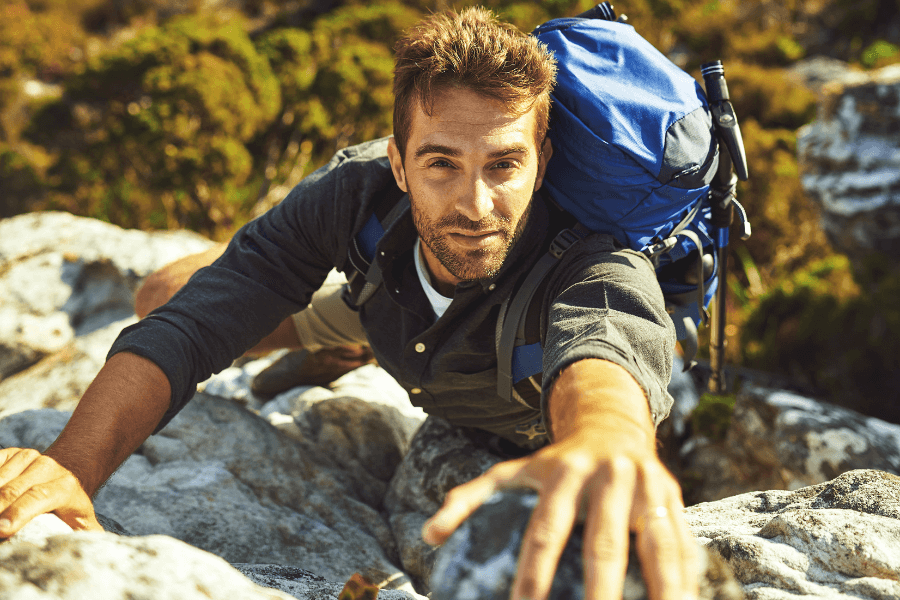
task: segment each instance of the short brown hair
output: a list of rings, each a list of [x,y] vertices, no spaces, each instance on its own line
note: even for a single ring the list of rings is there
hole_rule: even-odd
[[[393,130],[396,144],[403,158],[410,133],[414,102],[418,101],[426,114],[431,115],[436,91],[447,86],[460,86],[482,95],[502,101],[524,112],[537,105],[537,142],[539,150],[549,125],[550,94],[556,75],[555,61],[544,45],[531,36],[527,36],[511,24],[500,22],[491,11],[480,7],[470,7],[458,13],[450,10],[432,15],[412,28],[397,42],[395,49]]]

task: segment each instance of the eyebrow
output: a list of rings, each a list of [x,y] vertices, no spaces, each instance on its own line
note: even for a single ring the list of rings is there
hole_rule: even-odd
[[[452,157],[457,157],[461,155],[462,151],[456,148],[451,147],[439,144],[430,144],[424,144],[416,149],[415,156],[417,158],[431,154],[440,154]],[[491,152],[488,156],[491,158],[497,158],[514,154],[523,154],[528,152],[527,147],[521,146],[514,146]]]

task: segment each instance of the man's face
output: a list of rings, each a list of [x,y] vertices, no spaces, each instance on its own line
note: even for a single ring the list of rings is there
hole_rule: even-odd
[[[431,117],[416,102],[405,156],[402,161],[393,139],[389,146],[389,156],[399,188],[409,193],[415,225],[424,244],[423,255],[439,290],[449,296],[459,281],[488,279],[497,273],[527,221],[533,193],[541,184],[545,166],[551,152],[548,141],[542,154],[535,143],[536,115],[534,109],[520,114],[510,110],[503,102],[481,96],[465,88],[452,87],[438,91]]]

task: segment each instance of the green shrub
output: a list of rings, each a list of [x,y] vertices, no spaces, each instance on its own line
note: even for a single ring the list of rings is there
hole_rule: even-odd
[[[845,257],[834,257],[815,263],[782,282],[763,297],[744,325],[742,343],[745,364],[788,376],[805,385],[819,390],[822,396],[834,403],[900,423],[900,346],[900,305],[896,300],[900,291],[900,277],[895,274],[881,279],[877,288],[862,293],[847,279],[848,265]]]
[[[724,440],[730,425],[735,403],[735,395],[717,395],[705,393],[700,398],[697,406],[691,414],[690,418],[692,429],[692,434],[705,437],[711,441],[716,442]]]
[[[6,144],[0,143],[0,219],[16,215],[27,211],[39,198],[42,192],[43,182],[39,174],[28,159],[18,152],[12,149]]]
[[[229,231],[248,207],[225,195],[224,188],[245,185],[251,174],[254,160],[245,145],[275,119],[281,106],[280,86],[266,58],[259,55],[238,22],[219,23],[192,17],[172,21],[164,27],[148,29],[119,49],[90,61],[82,71],[67,81],[65,99],[46,107],[32,125],[29,137],[58,153],[59,159],[52,172],[61,181],[51,195],[51,205],[134,228],[187,227],[213,236]]]

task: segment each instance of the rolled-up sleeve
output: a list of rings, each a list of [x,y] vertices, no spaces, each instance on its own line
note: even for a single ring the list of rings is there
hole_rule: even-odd
[[[594,358],[613,362],[628,371],[643,390],[656,426],[669,414],[673,401],[667,389],[671,373],[675,341],[674,327],[665,309],[664,300],[651,263],[642,254],[629,250],[618,250],[609,236],[593,234],[575,245],[564,257],[552,277],[545,300],[546,329],[542,402],[544,418],[548,420],[547,404],[549,391],[558,375],[569,365],[580,360]]]

